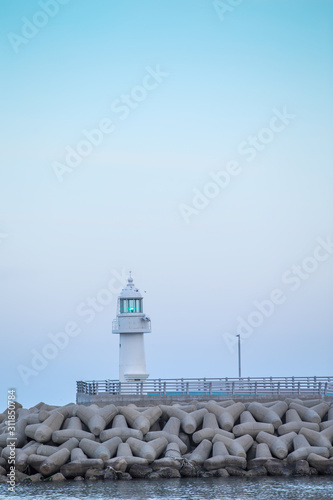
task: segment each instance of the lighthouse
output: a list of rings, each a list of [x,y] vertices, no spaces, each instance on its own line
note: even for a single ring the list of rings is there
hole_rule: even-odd
[[[151,323],[150,319],[143,311],[143,298],[139,290],[134,284],[130,273],[128,282],[119,295],[117,305],[117,317],[113,320],[112,329],[112,334],[119,334],[119,382],[132,382],[130,381],[141,382],[148,378],[149,374],[146,373],[146,368],[144,344],[144,334],[151,332]]]

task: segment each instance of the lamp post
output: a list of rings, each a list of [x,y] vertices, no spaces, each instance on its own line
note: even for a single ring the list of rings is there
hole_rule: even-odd
[[[240,334],[237,334],[236,337],[238,337],[238,375],[240,379],[241,377],[241,351]]]

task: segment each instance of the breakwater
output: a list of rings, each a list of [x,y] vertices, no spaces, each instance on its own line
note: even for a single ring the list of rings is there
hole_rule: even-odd
[[[213,401],[192,401],[186,405],[175,404],[138,407],[133,404],[122,406],[111,404],[101,407],[95,405],[85,406],[72,403],[59,408],[41,403],[30,409],[23,408],[15,403],[15,433],[8,432],[8,410],[0,415],[0,483],[49,480],[55,481],[72,480],[125,480],[141,478],[222,477],[290,476],[333,475],[333,404],[321,399],[309,400],[287,399],[283,401],[257,402]]]

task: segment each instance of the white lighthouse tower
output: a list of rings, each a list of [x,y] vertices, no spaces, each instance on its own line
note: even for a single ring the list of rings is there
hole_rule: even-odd
[[[128,282],[118,297],[117,310],[117,318],[113,320],[112,329],[112,334],[120,334],[119,343],[119,382],[144,381],[150,375],[146,373],[146,368],[144,344],[144,333],[151,333],[151,322],[149,317],[147,317],[143,311],[143,299],[141,293],[134,284],[130,273]]]

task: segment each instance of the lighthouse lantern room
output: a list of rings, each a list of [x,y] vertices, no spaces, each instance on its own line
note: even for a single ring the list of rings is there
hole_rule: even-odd
[[[150,319],[143,311],[143,298],[139,290],[134,284],[130,273],[128,282],[118,297],[117,310],[117,318],[113,320],[112,329],[112,334],[119,334],[119,382],[143,381],[150,375],[146,373],[146,368],[144,344],[144,334],[151,332],[151,323]]]

